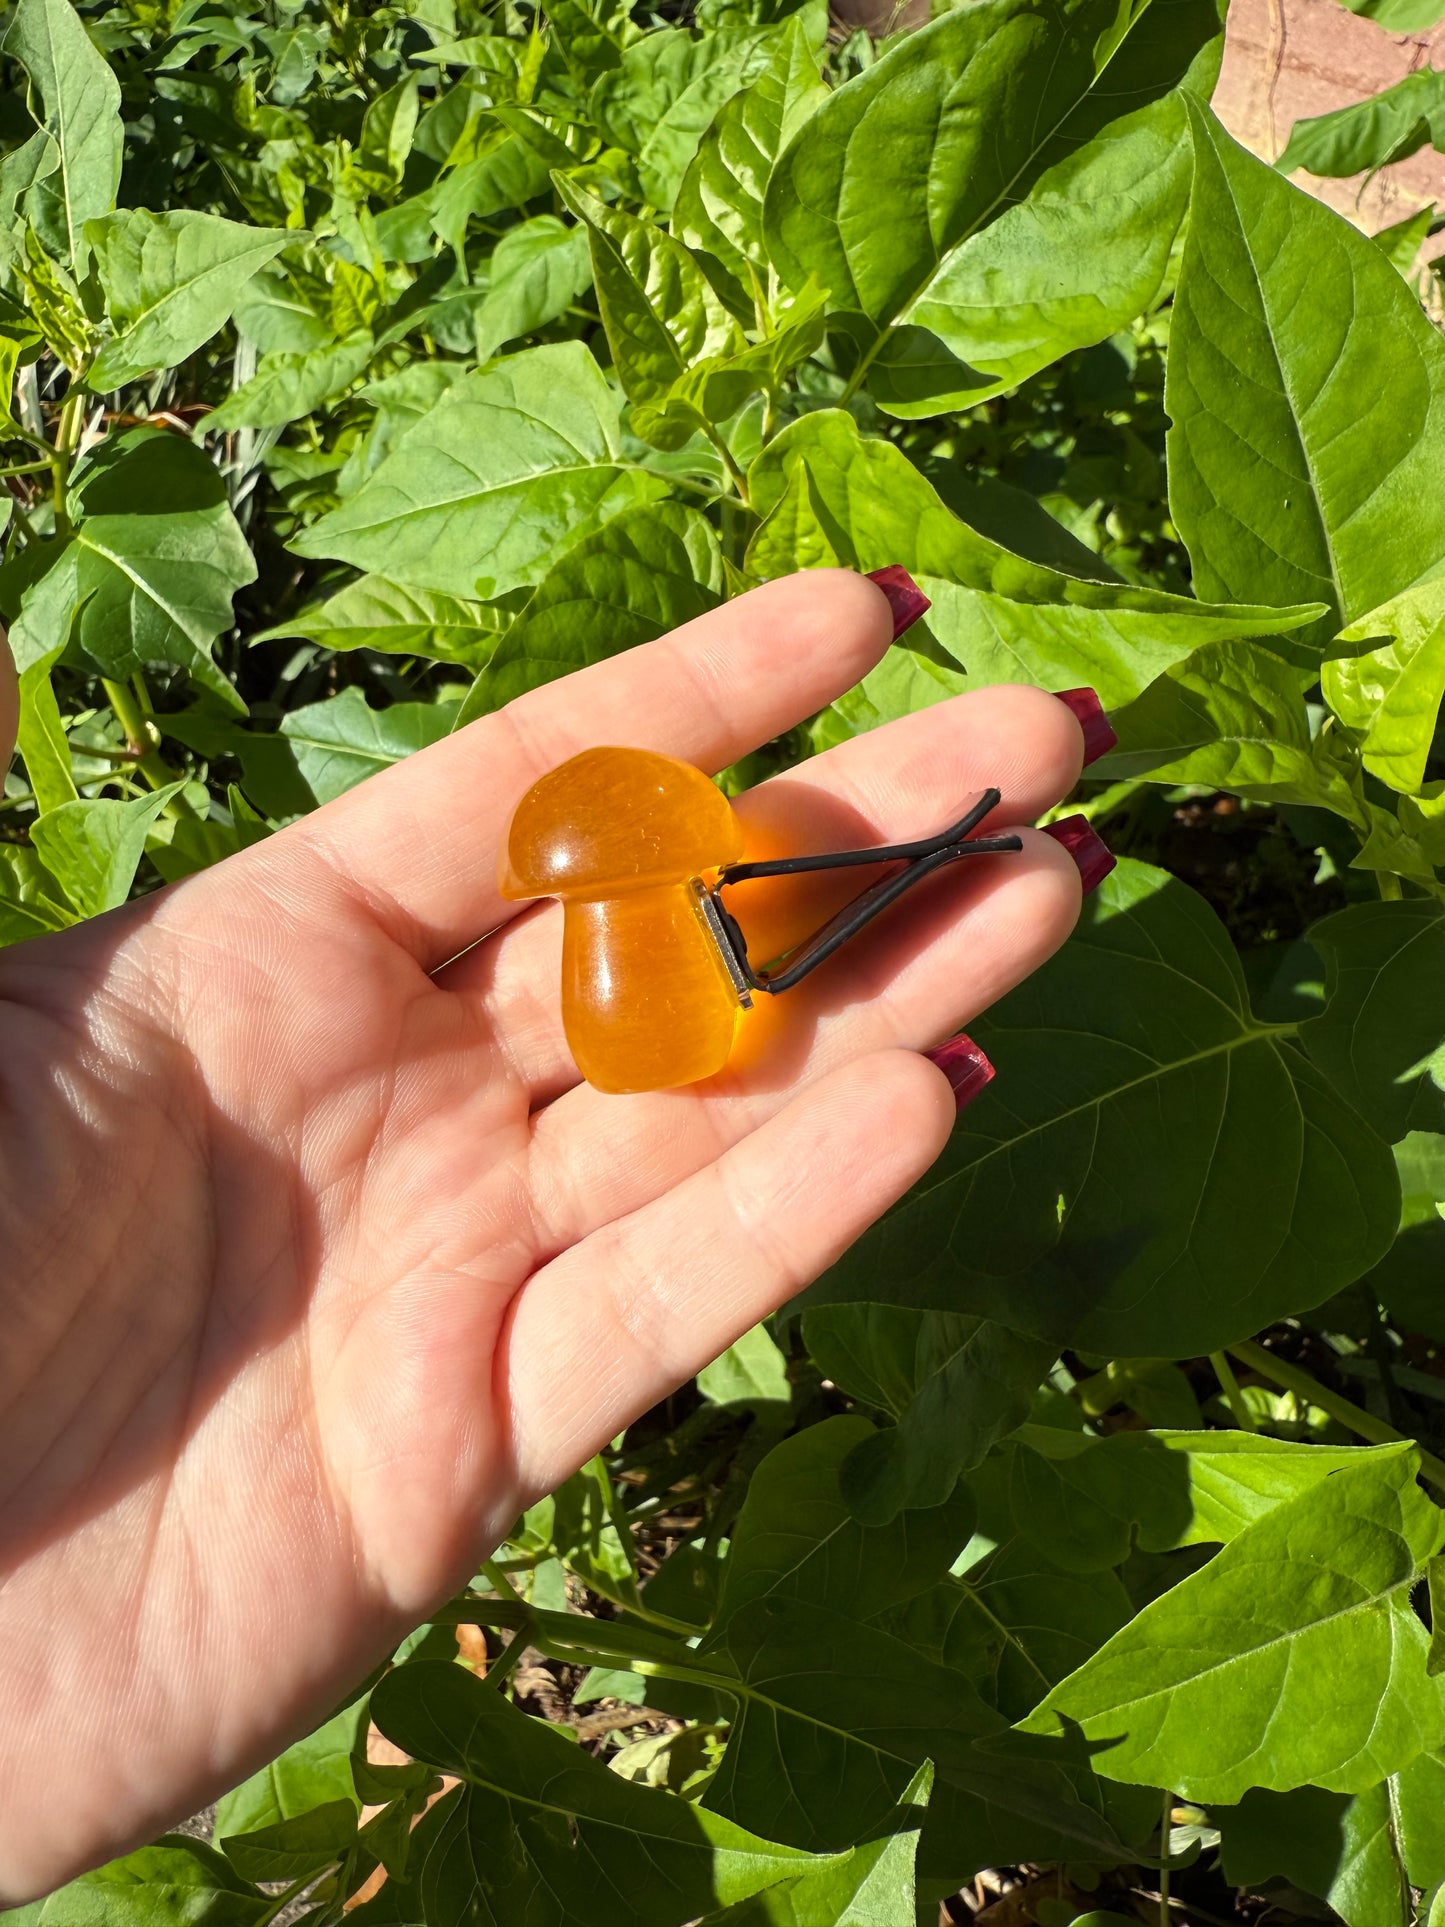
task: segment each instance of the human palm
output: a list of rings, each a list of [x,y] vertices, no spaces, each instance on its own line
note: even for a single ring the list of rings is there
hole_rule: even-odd
[[[1079,876],[1047,837],[920,891],[805,986],[750,1018],[737,1062],[707,1086],[617,1099],[580,1085],[560,1033],[560,914],[503,903],[495,887],[496,848],[514,803],[537,776],[590,742],[645,744],[718,769],[856,682],[889,642],[888,605],[865,579],[833,571],[771,584],[655,644],[533,693],[220,866],[100,920],[0,955],[0,1683],[0,1902],[26,1898],[178,1819],[307,1728],[409,1627],[466,1579],[524,1506],[832,1261],[937,1155],[955,1113],[947,1080],[920,1055],[1029,971],[1063,939],[1078,909]],[[905,838],[936,829],[988,782],[1005,791],[996,823],[1027,822],[1072,786],[1083,746],[1070,712],[1021,687],[970,694],[850,743],[739,799],[752,853]],[[776,954],[836,901],[817,879],[806,887],[753,886],[747,920],[753,955]]]

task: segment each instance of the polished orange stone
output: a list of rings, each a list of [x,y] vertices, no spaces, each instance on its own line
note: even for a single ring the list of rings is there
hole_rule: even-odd
[[[545,776],[525,794],[513,817],[500,865],[500,891],[513,900],[556,895],[564,904],[562,1015],[569,1048],[586,1081],[604,1092],[635,1092],[689,1084],[721,1071],[731,1052],[741,1006],[718,949],[697,907],[694,884],[742,856],[742,829],[727,799],[700,771],[681,761],[646,750],[600,748],[584,751]]]

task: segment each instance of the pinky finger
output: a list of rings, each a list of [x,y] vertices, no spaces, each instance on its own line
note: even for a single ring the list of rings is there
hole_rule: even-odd
[[[513,1302],[498,1364],[511,1414],[516,1477],[528,1497],[550,1490],[611,1438],[822,1272],[930,1166],[942,1148],[956,1115],[955,1099],[944,1074],[914,1052],[890,1049],[856,1059],[801,1091],[786,1108],[664,1196],[596,1231],[533,1275]]]

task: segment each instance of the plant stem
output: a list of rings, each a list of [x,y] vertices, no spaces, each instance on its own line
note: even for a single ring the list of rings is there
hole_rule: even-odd
[[[1242,1396],[1241,1389],[1225,1354],[1221,1352],[1210,1353],[1210,1360],[1232,1414],[1240,1429],[1249,1432],[1257,1432],[1257,1426]]]
[[[1376,871],[1379,894],[1382,900],[1389,901],[1403,900],[1403,888],[1401,878],[1394,873],[1386,871]]]
[[[1239,1362],[1326,1412],[1358,1436],[1372,1443],[1414,1442],[1419,1452],[1422,1475],[1440,1490],[1445,1491],[1445,1463],[1402,1433],[1340,1395],[1321,1385],[1313,1376],[1301,1368],[1280,1359],[1252,1341],[1240,1341],[1226,1349]]]
[[[519,1664],[528,1646],[528,1640],[518,1631],[498,1656],[489,1666],[484,1676],[483,1684],[501,1690]]]
[[[271,1906],[255,1923],[255,1927],[268,1927],[291,1901],[317,1880],[327,1870],[323,1868],[301,1876],[281,1893],[275,1896]]]
[[[159,733],[132,691],[125,684],[102,678],[102,685],[116,717],[125,732],[128,744],[135,753],[135,765],[153,790],[166,787],[175,780],[175,775],[159,753]],[[167,814],[189,817],[191,810],[180,795],[167,806]]]

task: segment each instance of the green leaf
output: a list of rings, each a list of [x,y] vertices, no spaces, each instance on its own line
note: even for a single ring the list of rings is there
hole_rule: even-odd
[[[1302,169],[1318,176],[1342,177],[1376,169],[1409,157],[1428,142],[1445,139],[1445,76],[1427,67],[1411,73],[1372,97],[1325,114],[1294,122],[1287,145],[1275,164],[1282,174]]]
[[[773,1404],[790,1405],[792,1393],[785,1356],[763,1325],[756,1325],[697,1375],[697,1387],[704,1397],[722,1405],[755,1406]]]
[[[181,208],[156,214],[140,207],[106,215],[90,223],[85,233],[94,253],[115,338],[105,344],[87,376],[87,384],[97,393],[108,392],[158,369],[176,366],[219,331],[231,317],[242,294],[259,269],[297,237],[283,229],[246,226],[206,213]]]
[[[244,1835],[277,1826],[320,1807],[329,1808],[339,1802],[348,1803],[354,1813],[360,1809],[352,1771],[352,1756],[364,1750],[368,1721],[368,1702],[364,1695],[289,1748],[217,1803],[213,1838],[230,1853],[224,1836]]]
[[[125,902],[145,848],[147,832],[153,821],[184,785],[178,782],[151,794],[125,802],[107,799],[67,801],[39,818],[32,827],[32,838],[49,871],[60,882],[71,905],[81,917],[94,917]]]
[[[919,1765],[931,1759],[937,1776],[919,1855],[928,1876],[965,1879],[981,1865],[1009,1864],[1027,1853],[1050,1859],[1116,1859],[1122,1848],[1108,1823],[1079,1794],[1065,1770],[1063,1748],[1031,1750],[984,1701],[965,1674],[928,1660],[889,1631],[803,1600],[760,1599],[730,1618],[726,1640],[742,1682],[727,1753],[704,1799],[714,1811],[816,1850],[871,1837],[880,1829]]]
[[[1144,106],[1180,80],[1194,57],[1218,32],[1218,14],[1201,0],[1137,5],[1124,15],[1111,0],[1061,0],[1044,15],[1027,0],[986,0],[950,11],[918,31],[898,38],[885,56],[835,92],[782,153],[769,181],[763,217],[772,261],[790,285],[801,287],[811,272],[841,308],[856,309],[882,325],[894,321],[923,292],[955,249],[1028,193],[1041,174],[1090,140],[1114,119]]]
[[[700,512],[672,502],[621,514],[557,561],[480,672],[457,719],[458,727],[555,678],[655,638],[719,605],[723,594],[722,562],[714,533]]]
[[[1017,384],[1070,351],[1103,340],[1148,307],[1159,292],[1189,197],[1191,172],[1184,108],[1176,93],[1106,127],[1094,139],[1047,170],[1026,197],[949,256],[908,312],[909,322],[937,337],[964,368],[935,372],[899,369],[886,354],[875,360],[868,385],[882,409],[906,417],[973,405]]]
[[[214,810],[206,816],[161,817],[151,826],[146,845],[147,854],[167,884],[201,871],[262,840],[271,833],[271,825],[250,806],[236,785],[227,785],[227,814]]]
[[[1280,1030],[1253,1020],[1238,960],[1221,926],[1197,895],[1151,867],[1124,861],[1090,898],[1075,938],[1045,967],[970,1028],[999,1074],[963,1116],[935,1169],[816,1286],[809,1302],[891,1302],[994,1317],[1017,1329],[1122,1356],[1185,1357],[1211,1350],[1325,1298],[1359,1276],[1390,1243],[1398,1213],[1396,1178],[1387,1148]]]
[[[1426,30],[1436,25],[1445,13],[1441,0],[1342,0],[1352,13],[1372,20],[1388,33],[1412,33]]]
[[[592,90],[590,110],[603,136],[636,157],[639,179],[647,203],[664,211],[671,209],[683,176],[702,136],[723,103],[766,65],[774,47],[774,34],[765,29],[724,27],[694,38],[673,28],[649,33],[625,49],[618,67],[602,75]]]
[[[232,597],[257,576],[252,555],[226,500],[222,479],[198,448],[172,435],[140,429],[96,450],[73,493],[84,518],[47,572],[29,586],[20,609],[21,646],[30,658],[56,650],[72,636],[104,676],[123,682],[150,664],[176,663],[233,711],[241,701],[211,658],[212,644],[232,623]]]
[[[1445,1130],[1445,1013],[1438,991],[1445,974],[1445,914],[1437,902],[1414,900],[1354,905],[1313,925],[1308,938],[1325,960],[1327,1001],[1324,1011],[1301,1026],[1301,1038],[1313,1059],[1360,1114],[1392,1142],[1412,1130]]]
[[[494,144],[445,175],[426,197],[432,228],[454,251],[462,252],[470,219],[485,220],[506,209],[519,208],[548,190],[550,170],[573,162],[569,150],[526,114],[494,112]]]
[[[1404,593],[1343,630],[1336,645],[1380,640],[1379,646],[1324,663],[1320,678],[1326,701],[1358,739],[1366,769],[1393,789],[1410,794],[1421,790],[1445,687],[1445,582],[1430,582]]]
[[[231,1863],[242,1876],[253,1880],[292,1882],[315,1873],[339,1860],[357,1840],[357,1807],[353,1800],[326,1803],[290,1819],[237,1836],[227,1836],[219,1842]]]
[[[50,876],[34,849],[16,845],[0,845],[0,945],[7,945],[68,927],[76,920],[58,883]]]
[[[1420,250],[1429,236],[1436,209],[1435,202],[1429,202],[1412,214],[1376,232],[1371,238],[1409,283],[1415,273]]]
[[[261,359],[254,374],[205,417],[207,433],[227,433],[238,428],[281,428],[339,398],[367,369],[376,351],[372,335],[363,329],[322,347],[303,351],[268,354]]]
[[[40,124],[53,145],[57,165],[36,176],[24,199],[27,214],[50,248],[67,262],[81,269],[85,248],[83,229],[88,219],[106,214],[114,205],[121,172],[123,133],[120,112],[120,87],[103,55],[98,51],[69,0],[19,0],[4,41],[5,52],[24,66],[44,114]]]
[[[1257,1520],[1358,1460],[1365,1447],[1338,1448],[1290,1442],[1242,1432],[1126,1431],[1102,1439],[1049,1426],[1027,1425],[1019,1432],[1009,1461],[1012,1510],[1022,1533],[1055,1564],[1072,1573],[1093,1572],[1122,1564],[1137,1544],[1150,1553],[1229,1541]]]
[[[483,603],[406,587],[378,575],[364,575],[285,621],[248,638],[253,643],[296,637],[309,639],[325,649],[343,651],[362,648],[476,666],[490,657],[509,619],[506,611]]]
[[[1313,736],[1303,694],[1304,676],[1263,647],[1235,641],[1208,644],[1167,671],[1130,704],[1110,714],[1120,744],[1098,764],[1097,775],[1116,779],[1142,777],[1166,785],[1201,785],[1259,801],[1327,808],[1363,830],[1366,821],[1350,764],[1331,736]]]
[[[478,360],[487,361],[507,342],[534,332],[559,318],[591,286],[592,274],[586,229],[566,226],[554,216],[542,215],[519,224],[502,236],[492,254],[487,295],[476,315],[476,344]]]
[[[1445,1341],[1445,1220],[1440,1213],[1445,1201],[1445,1135],[1413,1130],[1393,1146],[1402,1193],[1401,1229],[1392,1248],[1366,1277],[1370,1289],[1400,1327]],[[1445,1638],[1445,1604],[1433,1618],[1437,1641]]]
[[[848,1415],[816,1424],[773,1448],[753,1476],[734,1530],[709,1648],[721,1641],[734,1614],[768,1600],[819,1602],[866,1620],[936,1583],[966,1541],[973,1524],[973,1505],[968,1493],[950,1488],[943,1502],[873,1526],[859,1520],[846,1501],[840,1481],[847,1459],[875,1430],[867,1419]]]
[[[73,590],[68,575],[47,591],[44,577],[31,590],[10,636],[10,648],[18,675],[20,704],[16,747],[22,757],[38,807],[42,813],[78,799],[69,744],[50,676],[66,647],[73,610]]]
[[[160,1840],[81,1876],[37,1904],[36,1927],[262,1927],[275,1911],[273,1898],[236,1874],[220,1854],[196,1839],[166,1834]]]
[[[617,402],[582,343],[569,342],[513,355],[455,383],[402,438],[351,498],[294,538],[291,547],[303,556],[341,559],[411,586],[488,599],[514,587],[538,582],[560,555],[624,509],[657,498],[666,485],[622,460]]]
[[[668,1927],[812,1869],[806,1856],[757,1838],[726,1820],[664,1792],[627,1781],[590,1758],[569,1736],[527,1717],[463,1668],[421,1660],[394,1670],[373,1690],[373,1716],[382,1732],[407,1753],[463,1780],[463,1791],[416,1877],[426,1919],[440,1925],[469,1919],[526,1920],[538,1927],[569,1927],[575,1920]]]
[[[277,736],[237,730],[232,746],[244,765],[246,795],[270,817],[288,817],[329,802],[380,771],[435,743],[451,730],[453,711],[448,703],[391,703],[387,709],[372,709],[356,686],[318,703],[309,703],[283,717]]]
[[[919,1836],[934,1778],[931,1762],[924,1764],[912,1778],[881,1837],[856,1847],[841,1864],[773,1889],[721,1913],[708,1916],[700,1927],[917,1927],[920,1905],[914,1878]]]
[[[1066,1718],[1099,1746],[1093,1764],[1107,1778],[1170,1788],[1200,1802],[1233,1801],[1254,1785],[1283,1790],[1310,1783],[1338,1792],[1361,1792],[1445,1738],[1445,1688],[1425,1675],[1426,1631],[1409,1602],[1422,1565],[1440,1548],[1445,1521],[1415,1482],[1419,1458],[1404,1443],[1364,1455],[1246,1529],[1201,1570],[1152,1603],[1023,1721],[1023,1732],[1048,1733]]]
[[[740,284],[738,294],[745,320],[753,320],[769,277],[763,235],[763,204],[767,182],[779,152],[828,97],[803,22],[795,16],[785,25],[761,74],[719,108],[680,184],[673,212],[672,230],[693,247],[703,250]]]
[[[862,434],[850,414],[820,409],[787,426],[761,453],[749,471],[749,504],[764,518],[777,508],[801,468],[810,484],[808,515],[842,563],[866,570],[901,562],[934,601],[922,634],[930,633],[975,683],[1032,682],[1049,688],[1089,682],[1108,708],[1129,701],[1172,664],[1210,640],[1288,631],[1320,615],[1320,604],[1287,610],[1255,606],[1217,606],[1147,588],[1072,574],[1014,553],[959,518],[898,446]],[[782,543],[759,541],[756,560],[783,563]]]
[[[1236,1808],[1211,1815],[1222,1828],[1222,1864],[1230,1883],[1256,1888],[1277,1874],[1326,1901],[1349,1927],[1409,1927],[1414,1917],[1409,1888],[1428,1890],[1445,1876],[1445,1830],[1440,1817],[1445,1794],[1445,1763],[1436,1754],[1425,1754],[1378,1785],[1352,1796],[1307,1786],[1283,1795],[1256,1788]]]
[[[962,1475],[980,1463],[992,1445],[1025,1419],[1038,1381],[1055,1356],[1053,1344],[1022,1336],[988,1319],[895,1306],[823,1306],[806,1317],[805,1333],[810,1353],[830,1379],[892,1413],[897,1424],[858,1442],[842,1470],[842,1492],[856,1514],[871,1525],[883,1524],[905,1508],[942,1505]]]
[[[687,249],[658,226],[596,200],[557,175],[555,184],[566,205],[587,227],[598,302],[619,378],[634,403],[663,399],[695,360],[725,351],[739,339],[736,323],[723,307]]]
[[[1214,120],[1190,101],[1196,163],[1193,204],[1173,312],[1166,393],[1171,514],[1188,546],[1198,593],[1222,599],[1240,590],[1283,604],[1318,598],[1349,623],[1445,567],[1445,500],[1431,481],[1445,462],[1445,344],[1395,269],[1371,241],[1231,140]]]

